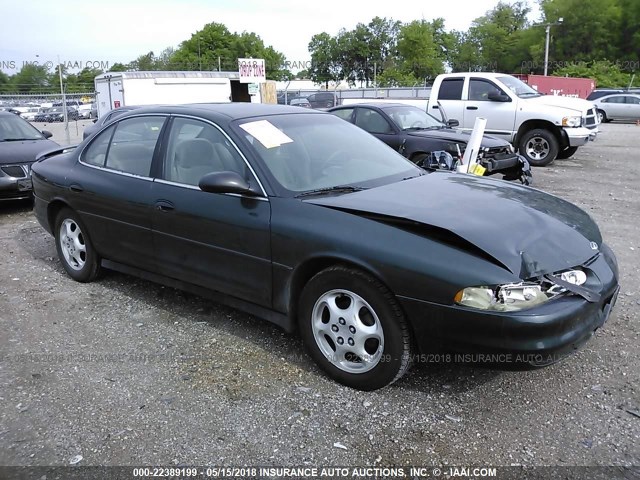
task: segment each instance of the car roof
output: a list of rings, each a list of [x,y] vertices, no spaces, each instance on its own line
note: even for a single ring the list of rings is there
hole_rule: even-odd
[[[316,112],[312,110],[301,110],[300,108],[276,104],[264,104],[239,102],[237,103],[208,103],[173,105],[159,105],[139,108],[134,111],[136,115],[144,113],[159,113],[192,114],[207,117],[218,117],[222,116],[226,117],[229,121],[242,118],[286,114],[322,114],[322,112]]]
[[[420,108],[413,105],[397,102],[398,103],[390,102],[364,102],[362,103],[358,103],[346,105],[342,105],[338,107],[334,107],[334,109],[346,108],[353,107],[374,107],[384,109],[386,108],[397,107]]]
[[[640,93],[639,93],[623,91],[621,92],[613,92],[609,94],[602,96],[593,101],[599,101],[608,98],[612,97],[625,96],[629,96],[637,98],[640,98]]]

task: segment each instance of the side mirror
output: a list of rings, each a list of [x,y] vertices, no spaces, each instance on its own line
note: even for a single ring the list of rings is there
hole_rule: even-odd
[[[459,126],[460,122],[456,119],[451,119],[446,122],[447,127],[449,127],[450,128]]]
[[[204,175],[199,182],[199,188],[203,191],[211,193],[231,193],[254,196],[262,195],[261,192],[254,188],[241,176],[238,173],[230,171],[223,171],[221,172],[215,172]]]
[[[51,138],[53,135],[50,131],[46,130],[42,130],[41,132],[43,136],[47,139]]]
[[[511,98],[507,95],[496,92],[492,92],[488,94],[488,99],[492,101],[499,102],[511,102]]]
[[[96,123],[98,119],[96,118],[95,118],[92,120],[92,123],[96,124],[94,123]]]

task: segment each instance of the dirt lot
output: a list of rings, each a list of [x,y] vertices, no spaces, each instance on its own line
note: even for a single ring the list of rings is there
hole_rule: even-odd
[[[248,315],[181,292],[112,272],[93,284],[78,284],[65,275],[58,261],[53,239],[38,226],[28,205],[0,205],[0,320],[1,388],[0,465],[68,465],[72,456],[81,455],[80,465],[403,465],[640,465],[640,245],[638,221],[640,214],[640,163],[637,150],[640,127],[627,124],[605,124],[597,141],[579,150],[575,157],[534,172],[537,187],[572,201],[588,211],[600,225],[605,239],[617,254],[621,269],[621,295],[609,321],[579,353],[559,364],[536,371],[501,371],[477,365],[421,364],[398,383],[381,391],[366,393],[347,389],[327,379],[302,351],[301,340]]]

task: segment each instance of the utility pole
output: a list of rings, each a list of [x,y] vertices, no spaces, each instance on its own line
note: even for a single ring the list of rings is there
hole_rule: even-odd
[[[548,70],[549,45],[550,41],[550,27],[553,25],[561,25],[563,21],[563,17],[560,17],[557,22],[549,23],[546,24],[546,37],[545,48],[544,71],[544,76],[547,76]]]

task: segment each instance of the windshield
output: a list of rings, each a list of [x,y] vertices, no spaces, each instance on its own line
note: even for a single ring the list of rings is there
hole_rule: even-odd
[[[233,128],[246,140],[281,187],[290,194],[343,186],[367,188],[394,182],[404,178],[425,174],[422,170],[367,132],[330,114],[290,114],[240,120]]]
[[[437,129],[444,128],[447,126],[434,117],[428,114],[419,108],[411,106],[399,106],[397,107],[385,107],[383,110],[394,122],[401,130],[422,129]]]
[[[503,76],[497,78],[516,95],[521,98],[536,97],[542,95],[531,87],[525,83],[518,79],[512,76]]]
[[[44,139],[43,135],[35,128],[18,116],[12,114],[11,116],[4,115],[0,116],[0,142],[6,141],[25,140],[37,140]]]
[[[63,112],[63,108],[61,107],[54,107],[49,110],[49,113],[54,113]]]

